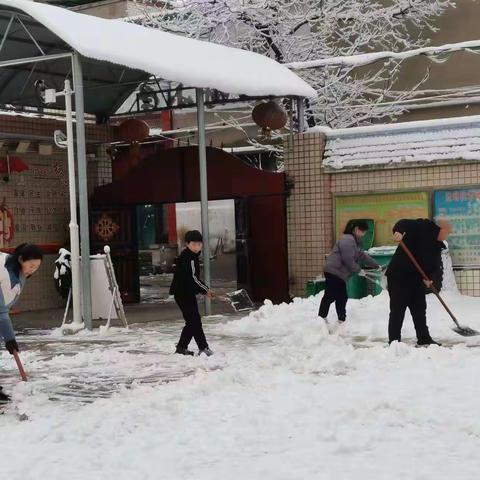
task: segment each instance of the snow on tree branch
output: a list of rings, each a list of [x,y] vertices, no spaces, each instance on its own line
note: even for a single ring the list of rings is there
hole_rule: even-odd
[[[135,20],[145,25],[194,38],[201,39],[257,52],[299,69],[297,73],[309,82],[319,93],[319,99],[308,106],[309,124],[318,123],[339,127],[367,124],[376,119],[398,116],[404,109],[391,100],[387,105],[384,99],[407,99],[409,92],[394,92],[393,87],[400,65],[392,59],[361,74],[352,71],[356,65],[347,63],[325,64],[323,59],[376,52],[419,49],[427,44],[426,33],[436,30],[435,21],[448,8],[454,6],[454,0],[393,0],[389,1],[327,0],[169,0],[162,1],[136,0],[137,6],[144,14]],[[302,68],[308,64],[317,68]]]

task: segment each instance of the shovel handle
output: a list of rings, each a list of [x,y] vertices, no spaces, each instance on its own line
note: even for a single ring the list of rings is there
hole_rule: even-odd
[[[18,351],[14,351],[13,354],[15,360],[21,377],[22,381],[27,382],[27,377],[23,366],[19,356]]]
[[[417,270],[425,281],[431,282],[431,281],[419,264],[418,262],[402,239],[399,243],[401,247],[412,262]],[[445,309],[452,319],[457,326],[457,327],[461,328],[459,323],[455,316],[444,301],[435,286],[431,283],[430,289],[436,296]]]
[[[402,248],[406,254],[412,262],[417,270],[425,281],[431,281],[417,261],[413,255],[410,250],[403,241],[402,239],[399,243]]]

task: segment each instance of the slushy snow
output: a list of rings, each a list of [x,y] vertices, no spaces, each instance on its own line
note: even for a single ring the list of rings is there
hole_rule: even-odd
[[[462,338],[451,330],[452,322],[433,296],[428,297],[429,323],[433,338],[443,341],[448,347],[414,348],[414,329],[408,315],[404,327],[404,343],[387,346],[388,294],[348,302],[348,321],[330,334],[326,324],[316,316],[321,295],[276,306],[269,303],[244,318],[205,319],[205,328],[215,356],[185,358],[171,354],[181,323],[136,325],[128,332],[112,329],[107,335],[87,334],[61,338],[35,331],[19,340],[28,347],[21,353],[32,380],[26,384],[18,383],[11,356],[4,352],[1,357],[6,389],[13,391],[15,403],[0,416],[2,436],[2,476],[13,479],[178,480],[184,478],[206,479],[218,478],[258,480],[335,479],[348,480],[449,479],[477,479],[480,471],[478,457],[480,426],[478,413],[480,354],[480,337]],[[480,299],[463,296],[453,289],[443,295],[462,323],[480,330]],[[329,320],[331,330],[336,317],[332,310]],[[19,414],[28,414],[28,421],[19,421]]]

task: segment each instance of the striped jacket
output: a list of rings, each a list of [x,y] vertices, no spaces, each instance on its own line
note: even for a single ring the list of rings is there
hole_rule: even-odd
[[[25,278],[21,272],[18,264],[14,258],[8,254],[0,253],[0,335],[5,342],[16,338],[9,315],[10,308],[16,303],[25,283]]]
[[[183,297],[190,297],[199,294],[207,294],[210,288],[200,280],[199,276],[200,270],[199,259],[199,255],[186,248],[176,260],[173,280],[170,289],[170,294],[173,295]]]

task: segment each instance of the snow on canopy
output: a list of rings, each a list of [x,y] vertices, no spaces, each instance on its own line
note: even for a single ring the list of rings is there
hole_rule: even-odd
[[[327,128],[317,127],[309,131],[324,132],[326,136],[326,145],[323,162],[324,166],[338,169],[380,166],[416,162],[431,162],[453,160],[480,160],[480,116],[473,116],[444,119],[421,121],[390,125],[382,125],[335,130]]]
[[[311,97],[316,96],[315,90],[286,67],[267,57],[251,52],[188,38],[119,20],[110,20],[78,13],[62,8],[26,0],[0,0],[0,5],[20,10],[32,17],[85,57],[116,64],[143,71],[166,80],[176,81],[192,87],[212,88],[228,93],[243,94],[251,96],[290,96]]]

